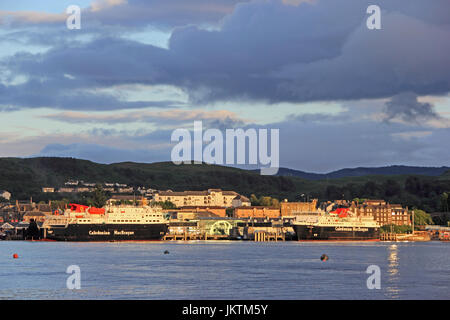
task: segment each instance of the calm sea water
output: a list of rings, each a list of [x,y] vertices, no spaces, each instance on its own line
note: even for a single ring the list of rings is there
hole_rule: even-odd
[[[257,299],[450,299],[450,243],[433,242],[419,243],[310,243],[288,242],[266,243],[244,242],[153,242],[131,243],[73,243],[2,241],[0,245],[0,299]],[[69,265],[78,265],[81,270],[81,290],[69,290],[66,286],[67,275],[66,270]],[[378,265],[381,270],[381,290],[369,290],[365,284],[370,275],[365,272],[369,265]],[[324,252],[331,258],[324,263],[319,259]],[[13,259],[13,253],[19,254],[19,259]],[[167,249],[171,254],[162,254]]]

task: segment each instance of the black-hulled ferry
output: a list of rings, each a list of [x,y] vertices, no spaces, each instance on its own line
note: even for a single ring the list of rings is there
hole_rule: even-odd
[[[111,206],[103,208],[97,208],[74,204],[70,204],[71,208],[66,210],[63,215],[57,216],[53,216],[45,221],[43,226],[47,239],[61,241],[99,241],[152,240],[161,240],[167,231],[168,225],[160,208],[156,208],[148,206]]]
[[[316,212],[297,216],[293,224],[293,228],[296,234],[298,240],[327,240],[342,241],[349,240],[353,241],[372,240],[379,240],[379,224],[375,221],[373,217],[360,217],[352,216],[348,208],[340,208],[335,211],[329,212]]]

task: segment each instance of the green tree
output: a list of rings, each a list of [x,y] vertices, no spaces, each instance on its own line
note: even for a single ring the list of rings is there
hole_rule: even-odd
[[[70,201],[66,198],[61,199],[63,200],[52,200],[51,203],[51,208],[53,211],[58,209],[63,210],[66,208]]]
[[[383,187],[385,191],[385,196],[390,197],[397,196],[395,195],[400,195],[401,191],[401,186],[395,180],[389,179],[383,183]]]
[[[253,206],[257,206],[259,205],[259,201],[257,197],[256,198],[255,194],[251,194],[250,199],[251,205]]]
[[[444,192],[441,196],[441,203],[442,211],[447,212],[449,211],[449,197],[447,192]]]
[[[175,209],[177,208],[175,204],[170,201],[166,200],[167,201],[154,201],[152,202],[152,206],[159,206],[163,209],[166,210],[171,209]]]
[[[274,198],[272,198],[271,205],[273,207],[278,208],[280,207],[280,203],[278,199]]]
[[[262,206],[267,206],[267,207],[271,206],[272,202],[272,201],[271,197],[263,196],[264,197],[260,197],[259,201],[259,205]]]
[[[414,222],[415,226],[422,226],[426,225],[433,224],[433,221],[430,215],[425,212],[425,211],[417,209],[415,209],[413,210],[414,218]]]
[[[380,228],[380,232],[383,233],[398,233],[402,234],[409,233],[412,231],[412,227],[408,225],[397,225],[392,224],[388,225],[384,225]]]
[[[96,186],[93,192],[92,193],[91,197],[88,201],[89,205],[93,206],[94,207],[101,208],[105,206],[107,201],[107,197],[106,194],[101,185],[96,185]]]

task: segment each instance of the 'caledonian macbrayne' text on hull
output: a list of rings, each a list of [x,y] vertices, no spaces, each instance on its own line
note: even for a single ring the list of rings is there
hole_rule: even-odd
[[[297,216],[293,226],[295,232],[298,240],[334,240],[339,241],[350,240],[354,241],[371,240],[379,240],[379,226],[373,217],[358,217],[353,215],[348,208],[339,208],[331,212],[317,212],[304,214]]]

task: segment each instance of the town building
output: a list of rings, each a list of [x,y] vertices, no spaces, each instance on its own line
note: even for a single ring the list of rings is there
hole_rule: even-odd
[[[0,217],[6,222],[18,222],[26,219],[30,219],[29,217],[36,213],[42,213],[44,216],[52,214],[51,202],[47,203],[39,203],[37,204],[31,200],[22,201],[16,200],[15,204],[4,204],[0,205]],[[40,221],[40,218],[35,220]],[[42,217],[40,214],[39,217]]]
[[[238,207],[251,206],[251,202],[250,201],[247,197],[241,195],[237,195],[232,201],[232,206],[234,207]]]
[[[196,206],[183,206],[176,210],[178,213],[189,212],[204,212],[206,211],[211,213],[218,217],[225,217],[227,216],[226,207],[216,206],[205,206],[207,207],[201,206],[202,207]]]
[[[154,200],[158,202],[163,201],[161,202],[169,201],[173,203],[178,207],[189,206],[212,206],[233,207],[233,201],[239,194],[233,191],[223,191],[220,189],[209,189],[205,191],[185,191],[181,192],[165,191],[161,191],[154,194]]]
[[[194,211],[177,211],[177,219],[183,221],[197,220],[203,218],[218,218],[219,216],[215,214],[208,210],[198,210]]]
[[[381,225],[388,225],[392,224],[397,225],[411,225],[411,213],[406,206],[405,208],[398,204],[391,204],[383,200],[366,200],[360,204],[353,202],[350,207],[350,211],[356,213],[357,216],[373,216],[377,222]]]
[[[120,187],[122,188],[118,188],[117,192],[120,193],[133,193],[134,191],[133,187]]]
[[[253,206],[246,206],[244,207],[240,207],[234,208],[234,217],[237,218],[241,219],[252,218],[262,218],[275,219],[280,217],[280,209],[275,207]]]
[[[11,198],[11,193],[5,190],[0,190],[0,198],[1,198],[5,199],[9,201]]]
[[[79,182],[80,181],[76,181],[70,180],[64,183],[66,184],[64,185],[69,186],[78,186]]]
[[[284,201],[280,203],[280,210],[281,216],[285,217],[294,216],[305,213],[316,212],[317,210],[317,199],[313,199],[312,201],[308,202],[290,202]]]
[[[38,211],[31,211],[26,213],[25,213],[23,217],[23,221],[29,223],[31,220],[32,219],[37,222],[44,222],[47,216],[47,215],[42,212]]]

